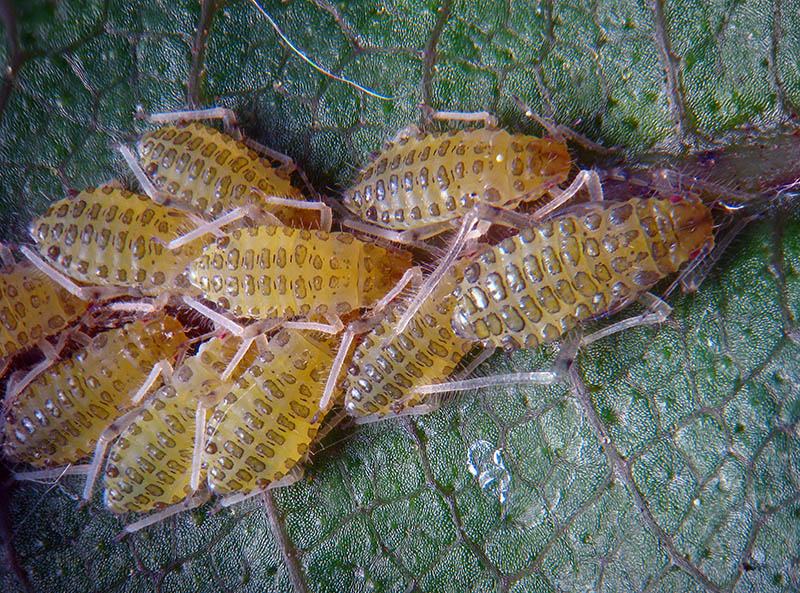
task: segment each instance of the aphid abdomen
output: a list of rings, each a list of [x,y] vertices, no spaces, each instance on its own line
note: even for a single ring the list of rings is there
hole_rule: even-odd
[[[189,358],[174,372],[167,385],[163,386],[143,408],[137,418],[117,439],[110,448],[104,479],[106,508],[113,512],[143,512],[177,503],[191,493],[190,483],[195,435],[195,416],[198,399],[215,399],[222,389],[229,390],[231,381],[223,382],[220,377],[235,354],[239,343],[236,337],[213,338],[201,346],[197,354]],[[252,350],[243,359],[238,368],[247,368],[254,358]],[[204,470],[201,474],[201,484],[205,476]]]
[[[44,276],[29,263],[21,262],[0,272],[0,359],[30,347],[43,338],[58,333],[87,310],[87,303],[76,298]]]
[[[107,331],[95,336],[90,345],[46,370],[17,395],[4,403],[4,415],[2,428],[3,454],[11,460],[25,462],[38,466],[52,466],[75,462],[91,454],[99,433],[131,406],[131,398],[143,383],[154,365],[162,360],[174,360],[180,345],[187,339],[178,320],[162,315],[148,321],[137,321],[121,328]]]
[[[223,133],[198,123],[191,123],[184,126],[167,126],[143,135],[137,145],[142,167],[158,189],[178,200],[197,207],[211,219],[240,206],[263,204],[263,196],[252,189],[257,188],[263,195],[303,200],[302,193],[291,184],[287,170],[276,168],[246,145]],[[303,216],[293,209],[264,204],[263,207],[288,224],[304,220]]]
[[[300,331],[284,329],[271,339],[267,351],[261,355],[239,379],[231,390],[215,408],[207,427],[208,440],[205,451],[208,464],[208,484],[218,494],[264,488],[283,477],[304,458],[323,421],[325,409],[316,422],[311,422],[318,410],[324,384],[330,370],[334,354],[329,344]]]
[[[206,297],[237,316],[252,318],[333,313],[340,315],[367,304],[364,298],[378,298],[383,288],[394,284],[410,262],[408,254],[388,250],[361,242],[349,233],[329,233],[274,226],[262,226],[233,231],[208,247],[190,266],[189,279]]]
[[[174,388],[169,386],[160,388],[157,394],[148,403],[136,419],[114,442],[110,449],[104,477],[104,504],[109,511],[119,513],[130,511],[143,512],[178,502],[191,492],[189,486],[194,438],[194,399],[182,400]]]
[[[36,242],[38,251],[52,265],[72,278],[91,285],[109,285],[138,288],[146,295],[156,295],[166,290],[185,288],[188,284],[183,275],[189,262],[199,255],[201,248],[207,241],[201,238],[170,251],[165,244],[195,228],[184,212],[155,204],[148,197],[106,186],[86,190],[74,197],[55,202],[46,213],[31,222],[30,233]]]
[[[465,268],[464,279],[456,290],[458,303],[452,325],[460,335],[506,349],[531,348],[556,339],[582,321],[608,315],[624,307],[661,279],[674,272],[699,249],[713,243],[711,219],[708,209],[699,202],[633,199],[622,203],[602,202],[582,204],[505,240],[481,254]]]
[[[344,206],[361,218],[383,227],[401,231],[450,220],[462,216],[479,200],[493,205],[514,208],[522,201],[537,200],[549,189],[565,181],[570,167],[570,159],[564,144],[555,140],[508,134],[505,130],[485,129],[456,131],[441,135],[424,134],[402,139],[379,154],[361,173],[356,183],[344,193]]]
[[[382,349],[383,344],[404,310],[401,303],[388,312],[380,324],[368,333],[357,347],[342,384],[347,412],[352,416],[387,415],[418,404],[424,396],[414,397],[413,390],[418,386],[441,381],[450,375],[463,356],[474,343],[457,335],[451,328],[451,320],[456,302],[452,293],[460,274],[460,268],[456,268],[443,279],[432,296],[424,303],[403,332]]]

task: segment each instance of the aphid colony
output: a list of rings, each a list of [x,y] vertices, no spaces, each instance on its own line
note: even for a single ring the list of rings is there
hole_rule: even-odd
[[[238,500],[249,493],[293,482],[334,405],[362,421],[432,409],[421,388],[450,379],[473,347],[531,348],[558,339],[582,322],[614,314],[713,244],[710,210],[697,200],[673,197],[603,202],[590,173],[583,172],[565,193],[557,188],[567,180],[571,161],[562,140],[514,135],[491,127],[441,134],[410,133],[378,153],[344,195],[343,206],[358,218],[341,221],[360,233],[332,232],[330,210],[321,202],[308,202],[291,181],[291,162],[278,167],[238,140],[197,123],[165,126],[140,138],[137,157],[122,147],[147,196],[108,184],[57,202],[29,225],[34,245],[20,250],[31,261],[19,261],[5,248],[0,286],[0,356],[8,369],[21,366],[13,358],[38,344],[46,358],[33,368],[8,373],[0,436],[5,458],[44,469],[91,460],[83,498],[90,499],[96,476],[102,472],[105,506],[115,512],[162,510],[158,517],[203,500],[209,491]],[[445,269],[428,277],[426,292],[410,302],[399,294],[421,275],[407,249],[387,243],[386,238],[425,247],[421,240],[449,230],[458,232]],[[594,199],[531,219],[512,212],[520,203],[569,199],[586,182]],[[518,227],[516,234],[491,247],[479,234],[492,221]]]

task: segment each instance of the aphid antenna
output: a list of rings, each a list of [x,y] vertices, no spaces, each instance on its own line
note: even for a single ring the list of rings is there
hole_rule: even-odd
[[[288,48],[304,61],[321,73],[330,78],[347,84],[357,89],[366,94],[382,100],[390,101],[394,101],[396,97],[387,96],[379,93],[359,84],[359,83],[333,73],[315,62],[289,40],[269,14],[264,10],[257,0],[251,0],[251,2],[263,17],[267,19],[282,41]]]
[[[591,140],[585,136],[565,125],[556,123],[553,119],[539,114],[517,95],[509,92],[507,94],[517,105],[522,110],[524,115],[535,120],[548,134],[553,139],[562,141],[566,138],[579,145],[593,152],[601,154],[619,153],[623,151],[623,147],[619,146],[607,147]]]

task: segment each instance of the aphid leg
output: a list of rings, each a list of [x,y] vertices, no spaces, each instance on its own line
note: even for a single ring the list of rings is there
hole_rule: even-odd
[[[15,259],[11,250],[8,246],[0,242],[0,263],[1,261],[4,267],[11,267],[15,265]]]
[[[404,231],[400,232],[382,228],[360,220],[351,218],[345,218],[340,221],[342,227],[353,229],[369,235],[381,238],[387,241],[412,246],[426,251],[431,252],[431,247],[420,240],[419,229],[411,231]],[[436,227],[436,232],[431,232],[426,236],[434,236],[452,227],[448,222],[434,223],[421,228],[424,230]]]
[[[672,307],[662,299],[646,291],[637,299],[647,308],[640,314],[613,324],[585,337],[581,341],[581,346],[585,346],[605,337],[625,330],[631,328],[643,325],[654,325],[665,322],[672,310]]]
[[[41,271],[66,290],[75,296],[82,300],[88,301],[109,299],[129,294],[126,290],[110,287],[82,287],[77,284],[71,279],[54,268],[39,257],[33,250],[26,246],[20,248],[21,253],[34,265]]]
[[[486,127],[495,128],[499,125],[498,119],[492,114],[486,111],[472,112],[440,111],[429,110],[428,115],[434,119],[456,121],[464,121],[468,122],[483,121]]]
[[[169,362],[165,360],[163,360],[154,366],[141,386],[130,400],[132,405],[138,405],[161,375],[166,376],[172,375],[173,369]]]
[[[68,335],[63,333],[59,338],[56,345],[54,346],[44,338],[37,344],[45,358],[29,370],[22,378],[16,381],[13,375],[9,378],[6,390],[6,398],[10,400],[21,392],[35,379],[43,372],[54,364],[58,359],[60,353],[66,343]]]
[[[107,449],[111,442],[115,439],[131,424],[135,421],[140,409],[136,408],[127,412],[118,418],[107,427],[99,436],[97,440],[93,457],[88,469],[86,481],[79,506],[85,506],[91,498],[96,480],[106,456]]]
[[[348,326],[344,333],[338,350],[331,367],[323,392],[318,411],[312,419],[312,423],[316,423],[320,415],[326,412],[329,408],[341,370],[344,365],[345,360],[357,331],[350,326]]]
[[[410,124],[396,132],[392,138],[384,143],[384,149],[388,149],[388,148],[404,139],[408,139],[414,136],[420,135],[422,131],[418,125]]]
[[[405,271],[404,274],[394,287],[380,299],[374,303],[371,310],[366,317],[372,317],[378,314],[393,300],[406,289],[406,286],[418,284],[422,279],[422,271],[420,267],[416,266]]]
[[[270,159],[281,163],[280,169],[290,173],[294,171],[299,171],[296,166],[294,161],[291,157],[287,155],[269,148],[262,144],[250,139],[244,139],[243,142],[255,151],[269,158]]]
[[[570,185],[563,191],[552,189],[549,191],[554,198],[551,202],[535,211],[533,215],[535,219],[542,219],[560,207],[575,196],[582,187],[586,186],[592,201],[603,201],[603,191],[599,176],[594,170],[581,170]]]
[[[469,234],[479,221],[479,216],[477,206],[465,215],[460,229],[438,266],[421,285],[417,293],[409,302],[405,311],[396,325],[384,341],[383,346],[385,346],[397,337],[407,326],[422,304],[430,295],[444,276],[450,269],[463,248]]]
[[[89,464],[76,465],[69,464],[65,466],[40,470],[21,472],[13,472],[13,477],[18,481],[29,481],[53,483],[63,476],[72,475],[86,475],[90,468]]]
[[[564,379],[567,371],[575,359],[578,349],[584,343],[577,332],[572,332],[563,342],[560,350],[550,370],[545,371],[522,372],[463,379],[435,384],[419,386],[413,390],[413,396],[455,392],[482,389],[482,388],[525,384],[540,385],[550,385]],[[466,376],[462,372],[459,377]]]
[[[119,542],[127,535],[133,533],[151,525],[158,523],[172,516],[180,513],[184,511],[190,510],[202,505],[210,498],[210,493],[206,489],[193,493],[183,501],[166,507],[157,512],[153,513],[142,519],[125,526],[124,530],[114,538],[114,542]]]
[[[269,484],[266,488],[258,489],[248,492],[239,493],[224,497],[220,501],[221,507],[229,507],[264,493],[265,492],[272,489],[291,485],[303,477],[303,469],[296,465],[285,475],[280,479]]]
[[[142,168],[134,154],[128,147],[123,144],[118,144],[115,148],[119,151],[129,168],[136,178],[143,192],[154,202],[160,205],[168,205],[172,200],[165,194],[159,191]]]
[[[93,458],[87,476],[82,497],[82,505],[86,504],[91,496],[98,473],[105,458],[108,447],[112,441],[116,438],[133,423],[141,409],[137,407],[122,415],[109,425],[98,437]],[[166,375],[172,373],[172,367],[166,360],[155,365],[142,385],[130,401],[132,405],[138,405],[162,373]]]
[[[244,328],[226,316],[210,308],[193,298],[188,296],[183,296],[182,299],[185,304],[209,319],[217,326],[225,329],[238,336],[242,336]]]
[[[207,407],[203,401],[198,400],[195,416],[195,423],[194,442],[190,481],[190,487],[193,492],[198,490],[199,486],[201,470],[202,470],[202,457],[205,446],[205,437],[206,413]]]
[[[111,311],[120,312],[141,313],[145,314],[154,312],[159,309],[154,302],[150,302],[145,300],[137,300],[135,301],[124,301],[111,303],[106,307]]]
[[[555,383],[559,377],[555,371],[535,371],[533,372],[523,372],[481,377],[471,379],[434,384],[417,387],[414,391],[417,395],[423,395],[439,393],[446,393],[479,389],[487,387],[506,386],[524,384],[549,385]]]
[[[407,416],[411,416],[426,415],[438,409],[440,405],[440,401],[431,399],[431,401],[413,406],[405,407],[398,412],[392,412],[376,413],[358,417],[353,420],[354,424],[358,425],[369,424],[392,418],[397,418]],[[414,393],[411,397],[415,397],[419,394]],[[402,405],[402,400],[398,405]]]
[[[455,380],[462,380],[468,377],[483,363],[494,355],[496,348],[482,348],[480,352],[465,367],[455,374]]]
[[[332,212],[330,207],[322,201],[310,202],[299,200],[274,196],[268,196],[259,190],[256,191],[263,197],[264,201],[269,204],[285,206],[301,210],[318,210],[320,218],[320,231],[330,232],[332,225]]]
[[[339,317],[329,313],[326,313],[325,317],[328,322],[327,324],[316,322],[307,321],[291,322],[287,322],[283,323],[283,327],[292,329],[296,329],[310,331],[317,331],[328,334],[334,335],[339,333],[344,330],[344,325]]]
[[[214,107],[205,109],[155,113],[148,116],[143,114],[139,114],[154,123],[169,123],[215,119],[222,120],[225,133],[232,136],[239,134],[237,127],[238,122],[237,117],[234,111],[230,109],[221,107]]]
[[[182,246],[198,238],[207,233],[214,234],[224,226],[242,218],[249,217],[257,218],[261,213],[260,209],[254,206],[249,205],[238,207],[210,222],[204,222],[191,231],[165,244],[167,249],[172,250]]]

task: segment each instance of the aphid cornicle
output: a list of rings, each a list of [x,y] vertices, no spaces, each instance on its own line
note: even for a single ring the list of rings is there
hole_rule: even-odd
[[[232,335],[225,338],[213,338],[203,344],[195,355],[188,358],[173,373],[142,408],[134,422],[121,433],[109,450],[104,477],[104,502],[107,509],[113,512],[143,512],[178,503],[192,492],[190,484],[195,436],[197,401],[217,398],[219,391],[227,392],[238,374],[234,372],[231,379],[224,381],[220,378],[237,352],[239,340]],[[253,361],[255,349],[251,349],[238,364],[239,369],[247,368]],[[200,475],[201,484],[205,479],[205,470]]]
[[[668,199],[632,199],[625,202],[590,202],[574,206],[486,250],[465,267],[464,278],[455,291],[458,304],[453,316],[453,327],[463,337],[506,349],[531,348],[556,339],[583,321],[612,314],[626,306],[664,277],[677,271],[682,264],[713,244],[713,224],[709,209],[699,201],[676,197]]]
[[[213,128],[197,123],[190,123],[180,126],[169,125],[143,135],[137,145],[142,168],[158,190],[180,201],[198,208],[207,219],[214,219],[239,206],[258,205],[288,225],[306,228],[317,222],[308,211],[264,203],[265,196],[304,200],[302,193],[291,184],[288,169],[273,167],[271,163],[245,144]]]
[[[392,288],[410,265],[410,254],[401,250],[390,250],[360,240],[350,233],[313,231],[267,225],[237,230],[219,239],[204,250],[203,255],[192,262],[189,271],[189,281],[202,291],[205,297],[237,316],[256,318],[330,313],[342,315],[378,300]]]
[[[270,340],[268,347],[240,377],[233,387],[216,406],[207,425],[207,440],[205,455],[208,465],[208,484],[214,493],[221,494],[265,488],[289,475],[305,456],[322,424],[327,409],[315,420],[323,390],[334,356],[334,349],[328,338],[316,337],[311,333],[284,328]]]
[[[402,231],[436,223],[442,223],[464,216],[478,201],[513,210],[522,202],[536,200],[566,180],[572,162],[563,141],[508,133],[504,130],[487,127],[481,129],[457,131],[441,134],[420,134],[391,143],[363,169],[355,183],[344,192],[344,206],[360,218],[385,228]]]
[[[203,238],[198,238],[181,247],[169,250],[165,244],[193,229],[194,225],[185,212],[154,203],[148,197],[108,186],[86,189],[76,196],[55,202],[46,213],[33,221],[30,226],[30,232],[42,257],[58,270],[78,281],[93,285],[131,287],[146,295],[157,295],[165,291],[192,290],[184,274],[189,262],[201,253],[201,248],[208,242]]]
[[[27,262],[21,262],[0,270],[0,360],[32,346],[44,337],[57,334],[87,310],[87,303],[75,297],[53,282]]]
[[[5,456],[14,461],[26,462],[38,467],[63,465],[76,462],[90,455],[99,434],[132,405],[131,399],[155,364],[163,360],[174,361],[179,348],[186,340],[182,325],[176,320],[166,315],[159,315],[147,321],[136,321],[121,328],[103,332],[93,338],[91,344],[46,370],[18,394],[3,404],[3,422],[0,431]]]
[[[461,277],[461,265],[457,265],[445,277],[428,300],[424,302],[404,331],[384,347],[384,341],[404,309],[403,303],[399,303],[386,312],[381,323],[370,331],[356,348],[342,384],[347,412],[352,416],[383,416],[397,413],[406,408],[419,405],[424,396],[415,396],[413,390],[417,386],[441,381],[448,377],[475,342],[456,335],[450,324],[456,302],[451,293]]]

